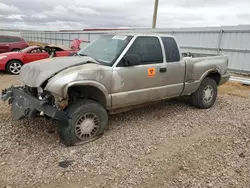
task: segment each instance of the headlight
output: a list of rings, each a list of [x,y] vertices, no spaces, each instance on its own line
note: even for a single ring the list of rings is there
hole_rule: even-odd
[[[40,87],[38,87],[37,90],[39,94],[43,93],[43,89]]]
[[[6,58],[8,56],[0,56],[0,60]]]

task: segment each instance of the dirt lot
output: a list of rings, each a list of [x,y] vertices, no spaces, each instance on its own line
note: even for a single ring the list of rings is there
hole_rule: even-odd
[[[149,187],[196,187],[250,187],[250,88],[230,83],[220,88],[220,94],[214,107],[207,110],[199,110],[191,106],[184,100],[166,102],[135,110],[110,117],[109,128],[103,137],[96,141],[83,146],[67,148],[60,143],[57,133],[56,123],[40,118],[33,120],[12,121],[10,114],[10,110],[7,104],[0,102],[1,107],[0,118],[0,187],[6,187],[10,188],[33,187],[51,188],[60,187],[64,188],[103,187],[115,188],[124,187]],[[16,77],[7,75],[0,75],[0,89],[17,82]]]

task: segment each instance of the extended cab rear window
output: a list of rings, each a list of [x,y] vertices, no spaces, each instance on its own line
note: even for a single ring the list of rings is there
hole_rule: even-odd
[[[178,47],[176,41],[175,42],[174,38],[168,37],[161,37],[164,45],[166,57],[166,59],[168,63],[173,62],[179,62],[180,60],[180,55]]]

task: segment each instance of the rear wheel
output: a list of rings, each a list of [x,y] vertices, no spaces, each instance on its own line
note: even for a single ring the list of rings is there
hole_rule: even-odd
[[[68,115],[69,117],[67,122],[61,122],[59,126],[59,134],[62,141],[66,146],[79,145],[81,145],[95,140],[99,138],[103,133],[108,123],[108,115],[106,110],[103,106],[96,102],[91,100],[83,100],[72,105],[67,109]]]
[[[12,60],[10,61],[9,61],[6,67],[6,69],[8,73],[16,75],[20,73],[21,68],[23,64],[19,61],[17,60]]]
[[[192,94],[192,104],[196,107],[203,109],[205,109],[209,108],[213,106],[216,100],[217,96],[217,85],[215,80],[209,77],[208,77],[204,79],[200,85],[200,86],[196,92]]]

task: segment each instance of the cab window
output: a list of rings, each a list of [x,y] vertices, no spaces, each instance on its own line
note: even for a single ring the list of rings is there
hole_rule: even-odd
[[[142,65],[145,64],[152,64],[163,63],[163,58],[161,46],[158,38],[156,37],[137,37],[136,39],[126,54],[127,55],[136,55],[139,57],[141,66]]]
[[[0,38],[0,42],[6,43],[19,42],[21,41],[21,39],[17,37],[13,37],[1,36]]]

